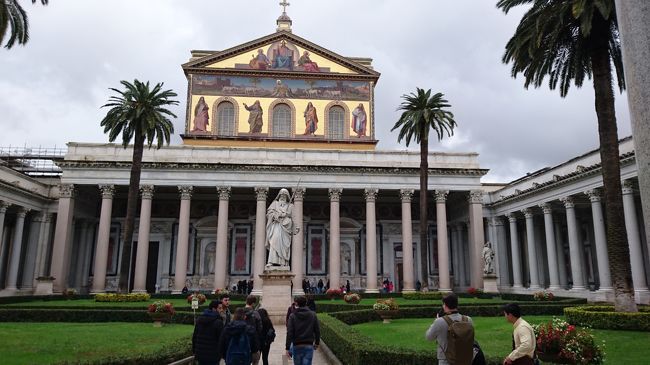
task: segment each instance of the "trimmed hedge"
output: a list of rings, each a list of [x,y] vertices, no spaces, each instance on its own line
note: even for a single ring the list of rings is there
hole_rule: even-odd
[[[435,291],[427,292],[415,291],[417,292],[409,292],[403,293],[402,297],[407,300],[440,300],[448,293]]]
[[[110,293],[100,293],[95,295],[95,301],[98,302],[142,302],[149,301],[150,295],[146,293],[132,293],[128,294]]]
[[[600,329],[623,330],[645,331],[650,333],[650,307],[644,306],[639,306],[639,312],[634,313],[624,312],[614,312],[614,306],[581,306],[577,307],[568,307],[564,309],[564,314],[569,323],[582,326]]]
[[[112,356],[92,361],[64,361],[55,364],[57,365],[85,364],[88,365],[165,365],[192,355],[191,338],[189,335],[188,337],[166,344],[157,350],[140,353],[131,353]]]
[[[116,311],[92,309],[67,309],[63,310],[41,309],[15,309],[0,309],[0,322],[81,322],[85,323],[94,322],[153,322],[145,310],[124,310]],[[177,312],[172,319],[172,323],[190,324],[194,324],[194,317],[192,312]],[[197,315],[201,314],[197,312]]]

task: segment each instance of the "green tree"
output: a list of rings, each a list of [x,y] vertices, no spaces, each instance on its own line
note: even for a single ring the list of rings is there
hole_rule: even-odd
[[[398,143],[405,139],[407,147],[412,140],[420,144],[420,191],[419,195],[420,203],[420,246],[421,270],[420,275],[424,287],[428,287],[428,213],[427,209],[428,181],[428,155],[429,133],[431,129],[435,131],[439,142],[443,139],[444,135],[451,136],[456,125],[453,114],[446,109],[451,107],[447,100],[443,99],[444,95],[440,92],[432,96],[430,89],[426,91],[417,87],[416,93],[402,96],[403,101],[397,109],[403,111],[400,117],[391,130],[393,131],[399,128]]]
[[[614,0],[499,0],[497,6],[506,13],[515,6],[533,3],[532,7],[525,13],[512,37],[507,43],[503,63],[512,63],[512,76],[516,77],[521,72],[524,76],[526,89],[530,84],[539,87],[548,75],[550,90],[559,87],[561,97],[566,97],[571,83],[580,88],[586,78],[593,79],[595,95],[595,105],[599,134],[607,228],[607,248],[615,295],[615,311],[636,311],[630,264],[629,250],[624,219],[620,174],[619,150],[614,100],[612,66],[615,70],[618,86],[622,93],[625,88],[620,42]]]
[[[16,42],[22,45],[26,44],[29,39],[28,24],[28,19],[27,14],[17,0],[4,0],[0,2],[0,44],[4,43],[9,30],[10,32],[7,40],[5,46],[8,49],[12,48]],[[40,0],[43,5],[47,5],[49,0]],[[32,3],[36,3],[37,0],[32,0]]]
[[[177,117],[165,107],[172,105],[177,105],[178,101],[169,99],[178,95],[171,90],[162,90],[163,83],[159,83],[151,90],[148,82],[142,83],[136,79],[133,84],[126,81],[120,81],[126,90],[122,91],[114,88],[109,88],[120,95],[110,97],[108,103],[101,107],[111,107],[100,124],[109,135],[109,141],[113,142],[121,134],[123,147],[127,148],[134,138],[133,153],[133,160],[131,169],[123,240],[124,244],[121,256],[121,263],[119,285],[119,291],[128,293],[128,277],[130,268],[132,240],[142,165],[142,159],[145,139],[150,149],[155,141],[157,149],[161,148],[164,142],[169,144],[171,135],[175,131],[169,117]]]

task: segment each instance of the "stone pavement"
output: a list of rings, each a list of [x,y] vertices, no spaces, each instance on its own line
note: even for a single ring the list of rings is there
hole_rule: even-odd
[[[286,358],[285,352],[286,330],[286,325],[274,325],[276,332],[276,340],[272,343],[269,355],[269,365],[280,365],[287,364],[292,365],[293,363],[290,359],[283,362],[283,358]],[[319,348],[314,354],[312,365],[332,365],[324,355],[322,348]],[[260,365],[263,363],[260,360]]]

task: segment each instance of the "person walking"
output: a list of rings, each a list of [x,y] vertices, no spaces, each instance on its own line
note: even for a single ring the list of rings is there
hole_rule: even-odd
[[[438,365],[469,365],[472,363],[473,355],[474,331],[472,321],[470,317],[459,314],[458,309],[458,297],[452,293],[447,295],[442,299],[444,315],[438,314],[435,320],[426,332],[425,337],[428,341],[436,341],[438,345],[437,350]],[[454,338],[448,338],[449,332],[454,332]]]
[[[261,345],[263,340],[263,336],[262,321],[259,313],[255,310],[255,306],[257,303],[257,297],[253,295],[248,295],[246,299],[246,303],[244,308],[246,320],[247,324],[254,328],[258,338],[258,342],[260,343],[260,350],[256,351],[251,354],[252,358],[252,365],[258,365],[259,361],[261,357]]]
[[[324,290],[323,291],[324,285],[323,280],[321,279],[319,279],[317,285],[319,295],[320,294],[322,294]]]
[[[260,308],[258,310],[262,323],[263,343],[261,344],[262,360],[263,365],[269,365],[268,357],[270,350],[271,343],[274,342],[275,336],[275,330],[270,318],[266,309]]]
[[[192,351],[196,360],[199,365],[217,365],[220,359],[219,346],[219,340],[223,330],[224,326],[221,316],[218,312],[218,308],[221,303],[215,300],[210,303],[208,307],[197,319],[192,338]]]
[[[251,364],[252,358],[252,354],[259,351],[259,341],[258,336],[253,326],[248,325],[246,321],[246,317],[244,308],[237,308],[230,323],[224,329],[220,338],[218,348],[221,355],[227,365]]]
[[[224,325],[228,325],[230,323],[231,319],[231,312],[229,308],[230,304],[230,299],[228,294],[223,294],[221,297],[222,308],[223,308],[222,316],[224,320]]]
[[[290,315],[287,325],[287,333],[285,347],[288,356],[293,358],[294,365],[311,365],[314,351],[317,350],[320,343],[320,330],[318,320],[315,313],[310,310],[306,307],[307,300],[303,295],[296,298],[297,309],[294,313]],[[289,351],[291,346],[293,346],[292,352]]]
[[[530,324],[521,317],[521,310],[518,304],[510,303],[503,307],[504,316],[508,322],[513,323],[513,351],[504,359],[503,364],[506,365],[533,365],[534,361],[536,342],[534,331]]]

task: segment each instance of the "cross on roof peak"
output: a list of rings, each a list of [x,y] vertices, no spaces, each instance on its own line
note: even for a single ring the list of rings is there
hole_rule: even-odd
[[[283,1],[278,4],[283,7],[283,13],[286,13],[286,7],[291,5],[286,1],[288,0],[281,0]]]

